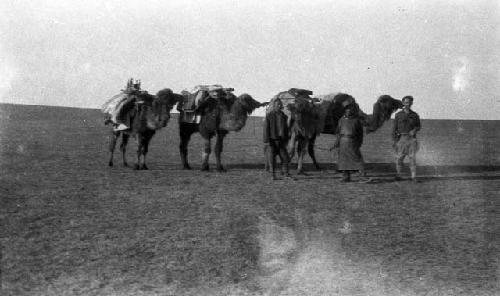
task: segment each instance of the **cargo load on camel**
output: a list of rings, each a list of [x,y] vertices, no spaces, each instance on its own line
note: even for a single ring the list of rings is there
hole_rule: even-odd
[[[199,106],[210,97],[210,92],[223,92],[226,96],[230,94],[235,89],[231,88],[225,88],[217,84],[212,85],[198,85],[194,87],[190,90],[184,90],[180,93],[183,95],[183,100],[177,104],[177,111],[181,112],[181,117],[178,119],[182,122],[191,123],[199,123],[201,118]]]
[[[119,131],[122,130],[126,130],[130,128],[130,123],[131,111],[137,101],[140,94],[147,93],[140,89],[141,80],[133,80],[131,77],[127,82],[125,89],[121,90],[121,92],[111,98],[102,105],[101,109],[105,116],[105,124],[112,124],[115,130]]]
[[[273,99],[279,98],[282,102],[284,107],[284,111],[291,121],[291,108],[293,108],[300,113],[304,112],[308,113],[312,113],[314,124],[316,127],[314,132],[317,134],[323,133],[330,134],[334,134],[336,129],[338,120],[342,115],[345,106],[351,104],[357,104],[351,96],[344,94],[338,93],[314,97],[311,97],[314,93],[309,90],[297,88],[290,88],[289,90],[278,93]]]

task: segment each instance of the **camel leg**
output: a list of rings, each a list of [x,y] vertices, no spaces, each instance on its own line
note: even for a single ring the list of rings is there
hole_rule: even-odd
[[[137,163],[138,169],[143,170],[147,170],[148,168],[146,164],[146,156],[148,152],[149,144],[151,140],[155,133],[154,131],[147,131],[147,132],[139,134],[138,135],[138,161]]]
[[[271,173],[272,171],[272,176],[273,180],[277,180],[276,171],[276,154],[277,154],[276,150],[275,143],[270,143],[270,145],[265,145],[267,146],[266,151],[266,155],[267,159],[266,163],[268,163],[270,167]]]
[[[154,131],[149,133],[142,138],[142,162],[141,169],[146,170],[150,169],[146,166],[146,156],[149,150],[149,144],[155,132]]]
[[[110,155],[108,163],[108,166],[112,167],[113,165],[113,160],[114,152],[116,145],[117,140],[120,135],[120,133],[119,132],[115,132],[113,131],[109,138],[110,139],[108,148],[109,148]]]
[[[216,165],[217,169],[219,172],[223,172],[226,171],[221,162],[221,156],[223,149],[223,142],[225,135],[226,134],[217,133],[215,148],[214,150],[216,158]]]
[[[294,156],[297,143],[297,138],[296,134],[292,132],[291,134],[291,138],[289,139],[288,146],[288,151],[289,159],[288,157],[290,164]]]
[[[208,164],[210,154],[211,152],[211,139],[209,138],[204,140],[204,149],[202,155],[202,166],[201,170],[204,171],[209,171],[209,162]]]
[[[182,164],[184,169],[190,170],[191,168],[188,162],[188,146],[191,136],[193,133],[190,129],[189,131],[189,126],[183,125],[181,122],[180,127],[180,141],[179,148],[181,159]]]
[[[142,161],[141,170],[146,170],[150,169],[146,166],[146,158],[147,152],[143,152],[145,153],[142,156]]]
[[[122,140],[120,146],[120,150],[122,153],[122,160],[123,166],[128,167],[128,163],[126,157],[126,147],[128,143],[130,136],[129,134],[123,133],[122,134]]]
[[[288,178],[290,177],[289,168],[289,162],[288,153],[286,148],[286,144],[279,142],[278,145],[279,150],[277,154],[278,154],[281,162],[281,174]]]
[[[321,168],[318,163],[315,156],[314,146],[316,138],[316,134],[315,136],[311,138],[308,142],[308,152],[313,162],[313,163],[317,170],[321,170]]]
[[[144,137],[140,134],[137,134],[136,138],[137,144],[137,158],[135,166],[134,164],[134,169],[136,170],[140,170],[141,168],[142,154],[143,156],[142,150],[143,152],[142,142],[143,144],[142,137]]]
[[[297,158],[298,156],[297,165],[297,174],[301,175],[305,175],[303,168],[303,161],[306,151],[307,146],[309,141],[305,138],[302,138],[302,137],[298,139]]]

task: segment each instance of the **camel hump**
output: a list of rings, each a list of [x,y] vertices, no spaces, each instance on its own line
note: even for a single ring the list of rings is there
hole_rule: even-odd
[[[141,92],[136,94],[136,103],[145,103],[149,105],[151,105],[155,99],[155,96],[150,94],[149,93],[145,91],[141,91]]]
[[[394,99],[389,95],[381,95],[377,100],[377,102],[384,103],[388,103],[393,101]]]
[[[203,101],[209,96],[210,92],[214,92],[214,91],[223,93],[225,98],[230,99],[232,94],[233,97],[234,95],[230,92],[234,91],[234,88],[226,88],[219,84],[214,84],[210,85],[197,85],[190,90],[182,90],[183,99],[180,106],[181,111],[190,112],[194,112],[198,108],[199,104]]]

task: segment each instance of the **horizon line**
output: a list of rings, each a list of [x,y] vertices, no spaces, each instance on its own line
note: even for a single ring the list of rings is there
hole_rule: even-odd
[[[60,108],[75,109],[92,110],[101,111],[100,108],[94,107],[80,107],[74,106],[52,105],[44,105],[36,104],[18,103],[4,102],[0,102],[0,105],[4,105],[25,106],[37,107]],[[455,120],[468,121],[500,121],[500,119],[471,119],[449,118],[421,118],[421,120],[448,120],[452,121]],[[250,114],[249,117],[264,117],[264,115],[258,115]],[[180,113],[176,110],[174,109],[170,112],[176,114]],[[261,107],[257,109],[264,108],[262,107]]]

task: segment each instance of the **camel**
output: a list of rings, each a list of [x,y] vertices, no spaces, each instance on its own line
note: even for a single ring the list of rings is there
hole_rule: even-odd
[[[149,144],[156,131],[166,126],[170,118],[170,112],[175,104],[181,99],[181,95],[173,93],[170,89],[166,88],[158,92],[155,96],[143,91],[136,93],[136,99],[128,103],[129,106],[123,106],[123,112],[127,112],[127,117],[130,118],[130,128],[126,130],[119,130],[113,129],[112,132],[109,145],[110,156],[108,165],[113,167],[113,160],[114,152],[117,141],[120,136],[122,137],[120,148],[122,153],[123,165],[128,166],[126,155],[126,148],[130,136],[135,136],[138,145],[137,154],[137,161],[134,167],[137,170],[144,170],[148,169],[146,162],[146,155],[148,151]]]
[[[303,165],[303,158],[305,154],[306,148],[316,168],[321,169],[315,158],[314,147],[316,138],[320,133],[331,134],[335,134],[338,122],[343,115],[345,106],[350,105],[355,106],[358,114],[363,120],[367,134],[374,132],[383,125],[385,121],[389,120],[393,112],[402,107],[402,102],[387,95],[383,95],[379,97],[373,108],[373,114],[369,115],[363,112],[352,96],[344,93],[336,93],[314,98],[309,97],[312,92],[308,93],[298,89],[290,89],[289,91],[281,92],[272,99],[280,98],[288,111],[290,122],[291,137],[289,142],[288,149],[291,159],[297,149],[298,160],[297,165],[298,174],[304,174]],[[266,169],[268,169],[268,165],[266,161]]]
[[[237,97],[232,93],[233,89],[223,88],[219,85],[211,86],[197,86],[192,92],[183,91],[184,98],[183,102],[177,105],[177,110],[180,112],[179,117],[179,125],[180,143],[179,147],[183,169],[192,169],[188,162],[188,145],[192,134],[199,132],[204,140],[204,149],[202,155],[201,171],[209,171],[209,164],[208,162],[211,151],[211,139],[216,135],[216,143],[214,148],[216,159],[216,169],[222,172],[226,171],[221,162],[221,156],[223,149],[223,141],[226,135],[231,131],[239,131],[245,126],[247,118],[255,109],[266,105],[269,103],[261,103],[252,98],[249,94],[243,94]],[[194,101],[198,101],[195,105]]]
[[[277,99],[281,100],[284,107],[283,112],[287,115],[288,119],[288,124],[291,135],[290,136],[294,138],[289,139],[288,144],[288,153],[291,161],[292,157],[293,158],[296,147],[297,141],[296,137],[297,133],[292,130],[301,126],[294,123],[295,119],[299,119],[299,120],[303,117],[293,116],[291,111],[296,109],[294,106],[299,99],[303,99],[307,101],[319,101],[319,100],[310,98],[313,92],[308,90],[295,88],[292,88],[287,91],[283,91],[274,96],[271,100],[268,108],[265,113],[272,111],[273,101]],[[314,153],[313,146],[309,146],[309,153],[315,165],[319,169]],[[309,137],[307,138],[314,137],[322,131],[312,130],[308,130]],[[268,171],[270,166],[266,157],[265,166],[265,170]],[[266,155],[268,147],[265,144],[264,149],[264,155]],[[305,120],[314,119],[311,117],[305,117],[304,116]],[[301,147],[299,144],[298,148],[300,151]]]
[[[304,173],[302,164],[306,146],[316,168],[320,168],[314,156],[314,147],[316,136],[322,133],[331,134],[335,134],[339,120],[342,116],[346,105],[355,106],[356,113],[362,118],[367,134],[374,132],[383,125],[385,121],[389,120],[393,112],[402,107],[402,102],[387,95],[380,96],[374,106],[372,115],[368,115],[361,110],[353,97],[349,94],[339,93],[334,95],[330,95],[331,101],[325,98],[311,108],[307,107],[311,105],[308,101],[300,100],[290,107],[292,117],[298,117],[294,121],[295,127],[291,129],[292,133],[292,137],[289,151],[294,151],[294,144],[297,143],[298,165],[297,169],[299,174]]]

